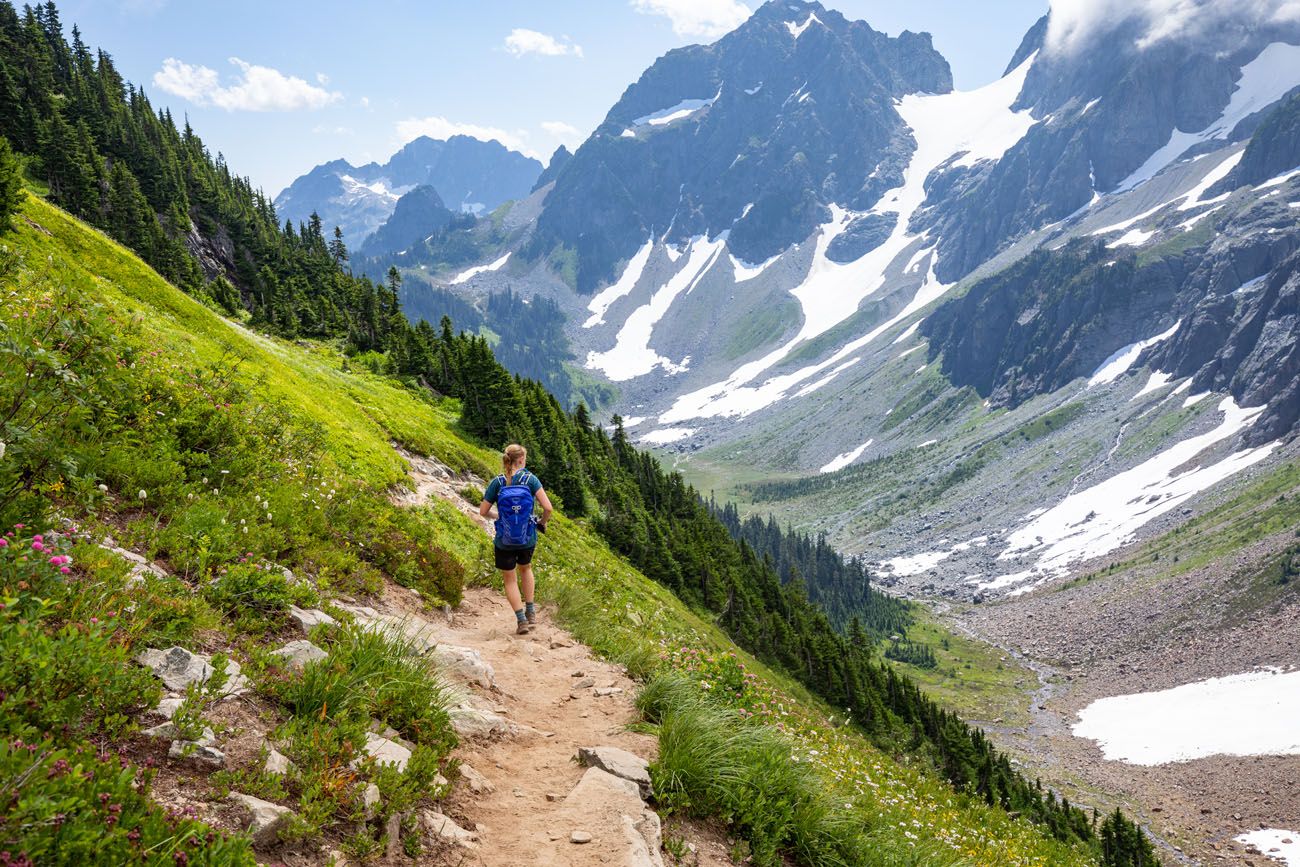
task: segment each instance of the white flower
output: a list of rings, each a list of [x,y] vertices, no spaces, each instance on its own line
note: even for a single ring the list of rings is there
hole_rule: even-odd
[[[141,489],[137,495],[140,500],[144,500],[147,499],[147,490]]]
[[[4,441],[0,441],[0,459],[3,459],[6,449],[6,445]]]
[[[108,493],[108,485],[101,483],[97,487],[100,492],[104,493]]]

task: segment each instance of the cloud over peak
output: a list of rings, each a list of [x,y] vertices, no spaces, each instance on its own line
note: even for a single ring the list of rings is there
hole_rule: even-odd
[[[154,85],[164,91],[201,106],[213,106],[230,111],[251,111],[264,112],[318,109],[340,100],[342,95],[273,68],[249,63],[236,57],[229,58],[229,62],[239,70],[232,83],[222,84],[218,71],[202,65],[192,65],[170,56],[152,79]],[[324,85],[329,80],[322,74],[317,74],[318,81]]]
[[[1140,31],[1135,45],[1140,49],[1171,39],[1193,39],[1212,38],[1244,27],[1253,29],[1263,25],[1300,23],[1300,0],[1052,0],[1046,42],[1049,51],[1068,53],[1085,48],[1092,39],[1103,36],[1121,26],[1136,24]]]
[[[717,39],[744,23],[752,13],[750,8],[736,0],[631,0],[631,5],[636,12],[665,16],[670,20],[674,33],[681,37],[692,38]]]
[[[559,56],[572,55],[580,58],[584,55],[581,46],[575,44],[566,36],[557,38],[545,33],[524,28],[514,28],[505,39],[504,44],[506,51],[519,58],[526,55]]]

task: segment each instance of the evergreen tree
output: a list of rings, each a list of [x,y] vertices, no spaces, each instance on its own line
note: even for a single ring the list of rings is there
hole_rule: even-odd
[[[21,206],[24,196],[21,173],[21,165],[7,140],[0,136],[0,232],[11,226],[11,215]]]

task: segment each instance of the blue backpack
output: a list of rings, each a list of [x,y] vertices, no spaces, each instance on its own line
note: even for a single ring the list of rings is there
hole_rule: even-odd
[[[497,545],[502,547],[519,548],[533,547],[536,543],[536,528],[533,520],[534,496],[527,482],[530,474],[524,469],[518,483],[513,484],[503,475],[499,476],[502,485],[498,493],[497,504],[498,517],[495,523]]]

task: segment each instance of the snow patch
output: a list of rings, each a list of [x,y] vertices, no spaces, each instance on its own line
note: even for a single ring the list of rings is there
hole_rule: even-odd
[[[1036,515],[1007,537],[1007,547],[997,556],[1004,560],[1034,551],[1038,557],[1033,570],[993,579],[979,586],[991,590],[1037,577],[1036,585],[1067,573],[1072,564],[1105,554],[1133,541],[1139,529],[1155,518],[1178,507],[1198,493],[1266,458],[1280,444],[1276,442],[1235,452],[1215,463],[1187,465],[1209,448],[1252,426],[1265,407],[1240,408],[1231,397],[1225,397],[1217,407],[1224,417],[1218,427],[1178,443],[1138,465],[1086,489],[1071,494],[1051,508]]]
[[[763,86],[761,81],[756,87],[750,88],[745,89],[744,92],[748,95],[754,95],[761,91]]]
[[[1184,399],[1182,406],[1184,408],[1189,408],[1199,403],[1209,396],[1211,392],[1204,392],[1202,393],[1190,395]]]
[[[1118,350],[1109,357],[1094,371],[1087,384],[1088,388],[1113,381],[1130,368],[1144,349],[1169,339],[1181,325],[1181,319],[1169,329],[1151,338],[1128,345]]]
[[[814,21],[821,23],[815,13],[810,13],[809,17],[802,24],[798,25],[791,22],[784,22],[792,37],[797,40]]]
[[[952,556],[952,551],[930,551],[908,557],[898,557],[884,561],[879,564],[881,568],[888,569],[896,576],[910,576],[925,572]]]
[[[918,320],[901,333],[892,343],[896,345],[904,341],[916,333],[920,326],[923,320]]]
[[[821,228],[808,276],[791,292],[801,304],[804,323],[792,340],[765,356],[738,368],[725,380],[681,396],[660,420],[670,424],[690,418],[747,415],[780,400],[796,385],[841,360],[947,292],[950,287],[934,277],[934,256],[927,276],[911,302],[897,316],[844,347],[826,361],[754,386],[749,384],[800,345],[819,336],[854,314],[863,300],[883,287],[887,268],[919,237],[908,233],[909,220],[926,198],[925,181],[932,170],[960,153],[959,166],[999,158],[1036,124],[1029,111],[1016,112],[1011,109],[1036,54],[1029,57],[1014,72],[978,90],[940,94],[908,94],[896,106],[918,142],[900,186],[886,193],[872,213],[896,213],[895,227],[886,241],[853,263],[832,263],[825,254],[831,242],[846,230],[855,215],[833,204],[831,221]]]
[[[589,352],[586,364],[587,369],[600,369],[611,381],[625,381],[651,372],[658,366],[670,373],[679,373],[685,370],[685,362],[676,365],[649,348],[649,343],[654,327],[666,313],[679,294],[690,291],[716,261],[725,245],[725,238],[710,240],[702,236],[691,240],[686,264],[652,295],[651,299],[630,314],[617,334],[615,345],[605,352]]]
[[[1296,168],[1261,183],[1255,186],[1254,190],[1258,191],[1281,185],[1295,177],[1300,176],[1300,168]]]
[[[1234,840],[1253,847],[1270,859],[1278,860],[1289,867],[1300,867],[1300,832],[1271,828],[1270,827],[1238,835]]]
[[[1263,284],[1269,275],[1265,273],[1249,280],[1233,291],[1232,295],[1247,294],[1253,291]]]
[[[934,445],[938,443],[938,439],[932,439],[923,442],[917,445],[916,448],[925,448]]]
[[[665,428],[648,432],[637,439],[641,442],[656,445],[663,445],[681,441],[689,438],[695,434],[695,429],[687,428]]]
[[[646,420],[646,417],[629,417],[624,419],[623,420],[623,425],[625,429],[637,426]]]
[[[471,268],[459,274],[450,281],[449,285],[458,285],[466,282],[481,273],[494,272],[499,270],[505,266],[511,255],[508,251],[504,256],[489,264],[477,266]]]
[[[735,283],[739,284],[756,278],[783,255],[779,253],[762,263],[756,264],[751,264],[738,259],[733,255],[728,255],[733,266]]]
[[[615,283],[598,293],[589,304],[588,308],[592,314],[584,323],[583,328],[591,328],[604,322],[604,315],[617,300],[629,294],[634,288],[641,276],[653,249],[654,243],[652,238],[630,259],[623,273]]]
[[[1075,735],[1098,742],[1106,759],[1148,767],[1215,756],[1300,755],[1300,728],[1294,724],[1300,717],[1300,671],[1284,673],[1279,669],[1268,669],[1191,683],[1171,689],[1099,699],[1080,711],[1072,730]]]
[[[1160,389],[1168,385],[1172,378],[1170,374],[1158,370],[1152,372],[1146,384],[1130,400],[1136,400],[1145,395]]]
[[[832,473],[845,467],[857,460],[875,440],[869,438],[866,442],[848,452],[838,455],[819,469],[819,473],[824,474]]]
[[[705,99],[696,98],[683,100],[673,106],[637,118],[632,121],[632,126],[636,127],[645,125],[658,126],[666,125],[689,117],[713,104],[721,95],[721,88],[714,97]]]
[[[1122,246],[1140,246],[1144,244],[1154,236],[1155,232],[1135,228],[1130,230],[1114,241],[1107,244],[1107,247],[1113,249]]]
[[[1153,177],[1193,145],[1203,142],[1225,138],[1241,120],[1275,102],[1300,83],[1300,46],[1275,41],[1264,48],[1258,56],[1241,68],[1241,75],[1226,107],[1218,119],[1200,131],[1187,133],[1175,128],[1168,141],[1117,187],[1116,192],[1123,192],[1134,188]]]

